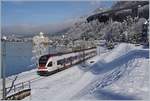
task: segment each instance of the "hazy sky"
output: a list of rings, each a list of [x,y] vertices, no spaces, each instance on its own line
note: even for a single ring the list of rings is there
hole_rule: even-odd
[[[83,16],[90,13],[94,10],[99,7],[109,7],[111,6],[113,2],[111,1],[104,1],[99,2],[94,1],[90,0],[92,1],[76,1],[72,2],[64,1],[27,1],[29,2],[21,1],[3,1],[1,5],[2,5],[2,27],[21,25],[27,25],[34,26],[39,25],[54,24],[64,22],[67,20]]]

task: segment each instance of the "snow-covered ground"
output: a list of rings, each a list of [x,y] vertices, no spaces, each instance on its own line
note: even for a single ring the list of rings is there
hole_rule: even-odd
[[[94,57],[88,60],[84,63],[79,64],[63,71],[55,74],[48,77],[42,77],[42,79],[36,81],[31,83],[31,96],[27,97],[24,99],[22,99],[26,101],[31,100],[37,101],[38,100],[42,101],[45,100],[135,100],[148,99],[149,89],[149,50],[147,49],[142,48],[142,46],[136,46],[132,44],[127,44],[123,43],[118,45],[111,51],[108,51],[104,53],[99,56]],[[18,81],[16,82],[19,82],[23,80],[27,80],[33,78],[40,78],[36,75],[35,70],[32,71],[20,74],[21,76],[18,77]],[[90,61],[95,61],[93,62]]]

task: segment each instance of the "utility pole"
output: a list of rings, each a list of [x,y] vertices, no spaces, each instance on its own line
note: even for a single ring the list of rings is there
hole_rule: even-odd
[[[5,64],[6,50],[6,40],[7,38],[5,36],[3,37],[2,38],[3,43],[2,48],[2,79],[3,93],[3,97],[2,95],[3,100],[6,100],[6,87],[5,74]]]
[[[98,48],[98,54],[100,57],[100,43],[97,44]]]
[[[137,17],[140,18],[139,7],[140,9],[141,5],[138,5],[137,12],[137,14],[138,12]]]
[[[83,65],[85,65],[85,35],[83,38]]]

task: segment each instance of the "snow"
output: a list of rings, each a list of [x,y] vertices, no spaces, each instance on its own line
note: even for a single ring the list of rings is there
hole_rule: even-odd
[[[17,76],[17,78],[15,82],[15,84],[21,83],[22,82],[26,82],[30,80],[32,82],[42,78],[44,77],[39,77],[41,76],[37,75],[36,71],[38,70],[36,69],[34,69],[29,71],[28,71],[20,73],[21,74],[13,75],[11,76],[6,78],[6,87],[10,87],[11,84],[15,77]],[[1,88],[0,93],[0,100],[2,97],[2,85],[0,85],[0,90]],[[0,79],[0,84],[2,84],[2,79]]]
[[[117,45],[114,49],[105,53],[103,53],[99,56],[94,57],[88,60],[84,63],[79,64],[74,66],[70,68],[47,77],[40,77],[41,79],[31,83],[31,96],[25,98],[24,101],[28,101],[31,100],[36,101],[41,100],[39,101],[48,100],[140,100],[144,100],[148,99],[149,89],[149,49],[145,49],[140,46],[136,46],[132,44],[120,43],[122,44]],[[20,74],[23,76],[18,77],[18,82],[24,80],[28,80],[32,78],[39,78],[36,74],[36,70],[35,70],[28,72]],[[92,64],[91,61],[95,61]],[[19,79],[20,78],[25,78],[23,79]]]
[[[149,81],[148,76],[149,78],[148,71],[148,60],[144,60],[143,58],[139,59],[136,59],[129,62],[125,65],[113,70],[107,74],[101,79],[101,78],[96,79],[98,80],[93,81],[91,85],[87,86],[88,89],[88,86],[91,92],[90,93],[83,91],[85,93],[84,96],[80,96],[80,94],[78,95],[78,99],[93,99],[110,100],[135,100],[148,99],[148,93],[149,95],[148,89]],[[91,86],[92,85],[94,86]],[[77,96],[76,97],[77,99]]]
[[[120,44],[114,47],[118,47],[114,49],[108,54],[108,55],[105,59],[105,61],[109,62],[121,56],[134,49],[134,45],[132,44],[120,43],[122,44]],[[137,47],[136,46],[136,48],[137,48]]]

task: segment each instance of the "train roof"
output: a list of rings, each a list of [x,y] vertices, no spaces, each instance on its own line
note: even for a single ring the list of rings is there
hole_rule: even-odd
[[[91,48],[85,49],[72,51],[70,52],[61,52],[53,54],[47,54],[40,57],[42,57],[46,56],[49,57],[58,56],[71,53],[84,51],[86,50],[95,49],[97,47],[93,47]]]

